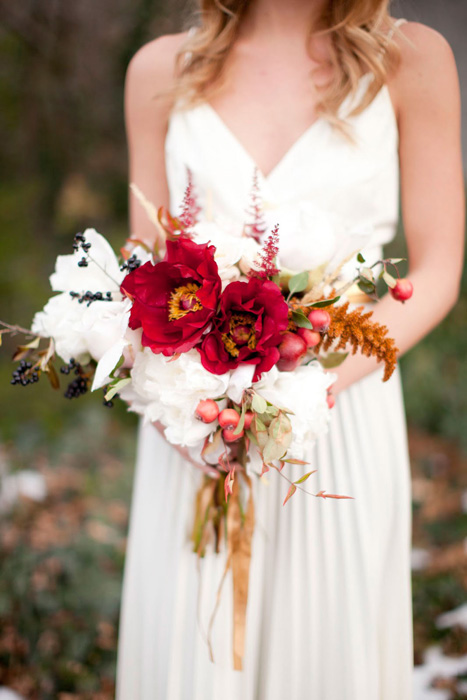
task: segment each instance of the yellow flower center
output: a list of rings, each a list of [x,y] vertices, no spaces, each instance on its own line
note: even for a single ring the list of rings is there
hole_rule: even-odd
[[[228,333],[221,334],[222,340],[227,351],[233,358],[239,356],[239,347],[247,345],[249,349],[254,350],[257,342],[255,331],[255,316],[246,313],[242,314],[238,313],[231,316],[230,323],[230,329]]]
[[[201,303],[196,294],[201,285],[194,282],[190,282],[185,285],[175,288],[171,293],[168,303],[169,321],[177,320],[183,317],[190,312],[198,311],[203,308]]]

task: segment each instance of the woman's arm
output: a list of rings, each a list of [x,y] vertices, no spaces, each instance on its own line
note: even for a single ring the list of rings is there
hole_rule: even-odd
[[[147,200],[157,208],[161,206],[169,207],[169,195],[166,174],[164,149],[169,115],[172,105],[171,91],[174,81],[176,54],[186,38],[186,34],[178,34],[159,38],[142,47],[131,60],[127,72],[125,86],[125,120],[127,137],[129,164],[129,182],[137,185]],[[129,206],[130,236],[153,244],[157,236],[157,230],[149,220],[144,209],[134,195],[130,193]]]
[[[166,177],[164,148],[169,115],[172,105],[170,94],[174,79],[175,56],[186,37],[185,33],[158,38],[141,48],[131,60],[127,71],[125,87],[125,116],[129,161],[129,182],[136,184],[148,201],[157,207],[169,205],[169,195]],[[144,241],[152,245],[155,241],[158,233],[155,227],[149,220],[145,211],[134,195],[130,192],[129,211],[131,237]],[[205,464],[195,462],[190,456],[187,448],[174,446],[185,460],[206,472],[218,475]],[[154,423],[157,430],[163,435],[163,426],[159,423]]]
[[[386,325],[402,354],[412,347],[437,325],[453,307],[458,297],[463,264],[464,218],[464,184],[461,148],[460,94],[455,60],[448,44],[437,32],[417,23],[408,23],[401,29],[411,44],[400,38],[401,63],[388,85],[398,117],[400,140],[401,203],[409,258],[409,277],[414,287],[413,297],[405,304],[398,303],[388,294],[375,308],[373,319]],[[378,366],[375,360],[358,355],[348,358],[337,371],[338,379],[332,391],[338,393],[353,383],[374,371]]]

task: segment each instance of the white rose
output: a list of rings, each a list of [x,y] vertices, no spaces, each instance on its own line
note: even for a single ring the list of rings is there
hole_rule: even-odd
[[[148,347],[138,354],[131,372],[132,382],[123,388],[120,394],[122,398],[130,403],[130,409],[144,416],[145,423],[159,420],[166,427],[165,434],[170,443],[188,446],[198,445],[200,441],[212,432],[218,427],[217,421],[208,425],[197,419],[195,412],[199,401],[208,398],[217,399],[225,396],[231,374],[213,375],[202,367],[198,351],[194,350],[182,354],[174,360],[152,352]],[[221,402],[220,407],[226,404]]]

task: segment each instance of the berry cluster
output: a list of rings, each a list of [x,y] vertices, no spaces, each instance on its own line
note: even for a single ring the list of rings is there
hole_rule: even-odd
[[[72,298],[77,299],[79,303],[86,303],[88,307],[92,302],[97,301],[112,301],[112,294],[110,291],[105,293],[105,295],[101,292],[96,292],[86,291],[83,295],[77,292],[71,291],[69,293]]]
[[[11,382],[10,382],[13,386],[18,384],[24,386],[37,382],[39,379],[39,375],[32,363],[21,360],[16,370],[13,372]]]
[[[141,261],[137,258],[135,254],[133,254],[128,260],[123,263],[120,269],[121,271],[125,271],[126,270],[130,273],[137,269],[142,265]]]
[[[77,233],[74,238],[73,249],[76,253],[81,247],[84,253],[88,253],[91,247],[91,243],[87,242],[83,233]],[[84,256],[79,260],[78,265],[80,267],[88,267],[88,260]]]
[[[68,364],[60,368],[60,373],[67,375],[72,372],[77,375],[75,379],[70,382],[64,394],[65,398],[71,399],[79,397],[87,392],[89,387],[89,381],[83,370],[82,366],[76,362],[74,358],[71,358]]]

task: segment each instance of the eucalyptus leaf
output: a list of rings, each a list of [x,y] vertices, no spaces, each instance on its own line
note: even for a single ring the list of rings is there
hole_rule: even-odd
[[[361,253],[358,253],[357,258],[358,262],[363,263],[365,263],[365,259]]]
[[[389,288],[393,288],[397,285],[397,280],[385,270],[383,270],[382,277],[383,279],[386,283]]]
[[[325,356],[320,358],[320,363],[324,369],[332,369],[340,366],[344,362],[347,357],[349,353],[347,352],[330,352]]]
[[[370,268],[366,267],[359,269],[359,276],[364,279],[374,283],[374,276],[373,272]]]
[[[258,394],[254,393],[251,404],[251,407],[254,412],[260,414],[266,412],[267,407],[267,403],[265,399]]]
[[[290,278],[288,283],[289,291],[291,295],[305,290],[307,286],[308,282],[308,272],[304,271],[294,275]]]
[[[357,284],[360,290],[365,293],[370,295],[374,293],[375,291],[375,286],[374,284],[360,279],[358,283]]]
[[[339,301],[340,297],[341,296],[337,296],[333,298],[320,301],[314,302],[308,305],[312,308],[324,308],[332,305]]]
[[[262,452],[263,460],[267,463],[277,460],[281,459],[285,454],[286,450],[282,444],[270,437],[264,447]]]
[[[246,403],[242,401],[242,405],[240,418],[239,422],[233,432],[234,435],[238,435],[242,432],[244,425],[245,421],[246,407]]]
[[[299,327],[312,329],[313,327],[311,323],[303,312],[295,309],[292,313],[292,319],[295,324]]]

